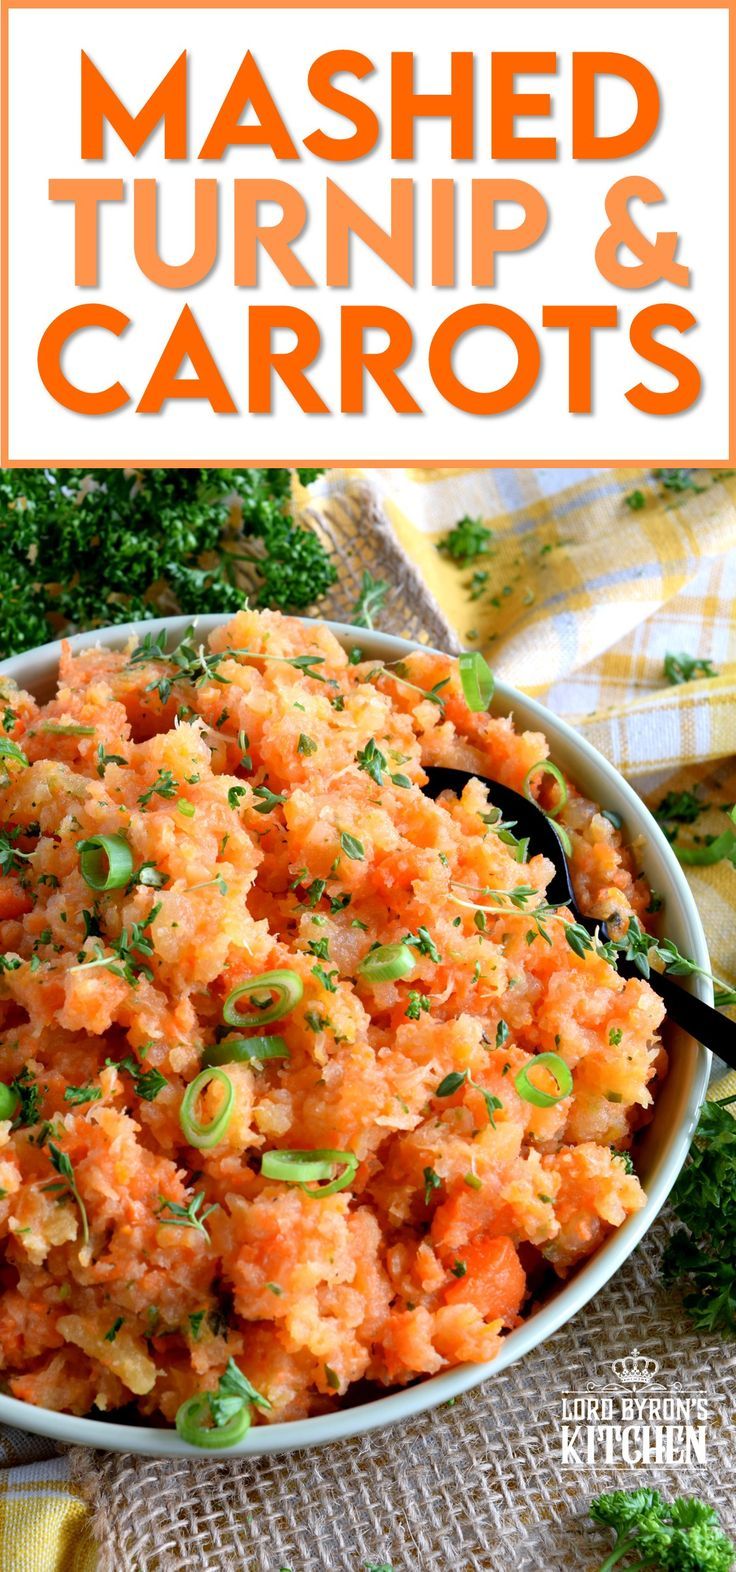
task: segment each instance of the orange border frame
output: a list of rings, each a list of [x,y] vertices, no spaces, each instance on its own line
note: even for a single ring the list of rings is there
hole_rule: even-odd
[[[9,222],[8,209],[9,127],[8,83],[9,79],[9,10],[90,9],[94,10],[207,9],[204,0],[0,0],[0,28],[2,117],[0,123],[0,437],[0,466],[12,468],[75,468],[80,461],[47,457],[37,460],[13,461],[9,455],[8,432],[9,363],[8,359],[9,288],[8,279]],[[644,0],[648,8],[662,10],[723,10],[729,14],[729,384],[729,451],[727,459],[680,461],[688,467],[717,469],[736,466],[736,0]],[[431,465],[423,460],[328,460],[309,457],[310,465],[329,468],[597,468],[657,468],[665,462],[659,459],[605,459],[489,460],[434,459]],[[136,460],[132,459],[96,460],[95,468],[198,467],[240,467],[246,462],[253,467],[296,466],[296,460],[253,460],[241,456],[236,459]],[[242,10],[267,8],[283,10],[320,8],[342,10],[350,0],[266,0],[215,0],[214,9]],[[559,9],[560,0],[534,0],[528,5],[509,0],[459,0],[466,8],[484,10],[507,9]],[[417,10],[447,8],[448,0],[398,0],[403,7]],[[639,10],[643,0],[612,0],[597,9]],[[354,8],[392,10],[396,8],[382,0],[356,0]],[[562,0],[563,9],[592,9],[587,0]]]

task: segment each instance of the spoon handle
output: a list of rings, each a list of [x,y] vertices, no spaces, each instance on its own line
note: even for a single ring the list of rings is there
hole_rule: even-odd
[[[669,1018],[699,1042],[709,1048],[732,1068],[736,1070],[736,1023],[717,1010],[686,990],[670,977],[652,970],[648,979],[651,987],[664,1000]],[[634,964],[619,957],[616,970],[624,977],[641,977],[640,973]]]

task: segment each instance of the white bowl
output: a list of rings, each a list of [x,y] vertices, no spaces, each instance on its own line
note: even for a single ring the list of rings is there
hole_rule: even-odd
[[[491,1378],[531,1352],[570,1319],[605,1285],[640,1241],[661,1208],[685,1160],[708,1081],[710,1054],[680,1031],[669,1028],[667,1038],[671,1068],[656,1101],[654,1117],[637,1147],[637,1165],[647,1196],[646,1205],[608,1238],[599,1250],[523,1324],[506,1337],[494,1362],[456,1367],[390,1395],[327,1415],[294,1422],[255,1426],[238,1446],[216,1456],[255,1456],[288,1451],[362,1434],[432,1409]],[[551,753],[589,797],[623,816],[628,841],[643,835],[646,845],[642,865],[653,887],[663,895],[665,928],[682,952],[706,969],[710,967],[704,934],[693,896],[666,838],[637,795],[610,764],[564,721],[505,683],[498,683],[491,708],[494,713],[514,713],[518,728],[540,729],[549,740]],[[60,1442],[155,1457],[204,1455],[182,1441],[174,1429],[70,1416],[0,1395],[0,1422],[51,1437]],[[10,676],[44,702],[54,693],[60,645],[53,643],[0,663],[0,676]],[[142,623],[136,622],[76,636],[71,642],[75,650],[95,645],[119,646],[131,636],[165,629],[175,641],[191,624],[192,618],[170,618]],[[372,659],[396,659],[421,646],[378,632],[327,623],[346,648],[359,644]],[[209,615],[197,618],[197,631],[203,637],[230,617]],[[695,992],[712,1003],[711,984],[701,977],[691,981]]]

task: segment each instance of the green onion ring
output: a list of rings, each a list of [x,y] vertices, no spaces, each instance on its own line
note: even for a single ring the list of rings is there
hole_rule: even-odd
[[[290,1052],[283,1038],[277,1034],[272,1036],[230,1037],[208,1047],[201,1058],[203,1067],[245,1062],[252,1060],[264,1061],[290,1058]]]
[[[182,1131],[189,1145],[201,1150],[210,1150],[222,1140],[232,1117],[235,1096],[233,1084],[223,1070],[214,1065],[201,1071],[188,1086],[179,1111],[179,1118]],[[218,1081],[225,1089],[225,1095],[219,1111],[209,1123],[203,1124],[196,1115],[197,1098],[212,1081]]]
[[[554,822],[554,827],[559,838],[566,856],[571,858],[572,854],[572,844],[567,830],[560,824]]]
[[[357,967],[358,973],[370,983],[379,983],[392,981],[410,976],[415,968],[415,959],[409,947],[403,943],[390,943],[369,951]]]
[[[277,1020],[291,1011],[303,996],[303,983],[297,973],[288,968],[269,972],[246,980],[229,994],[223,1005],[223,1019],[229,1026],[256,1026]],[[242,997],[252,999],[265,992],[270,992],[276,996],[269,1005],[250,1014],[241,1013],[237,1008],[238,1000]]]
[[[6,758],[11,759],[25,767],[29,767],[29,761],[27,756],[23,750],[8,737],[0,735],[0,758]]]
[[[83,879],[91,889],[102,892],[124,887],[132,876],[134,863],[132,849],[123,835],[98,835],[76,843],[80,854],[80,867]]]
[[[0,1120],[5,1121],[13,1118],[18,1107],[20,1100],[18,1096],[10,1087],[3,1083],[0,1083]]]
[[[464,696],[468,709],[472,712],[482,712],[487,710],[494,692],[494,675],[481,653],[477,651],[468,651],[459,655],[458,663]]]
[[[201,1421],[209,1411],[208,1394],[201,1394],[183,1402],[177,1412],[175,1420],[176,1429],[183,1440],[193,1446],[205,1449],[222,1449],[235,1445],[241,1441],[251,1426],[252,1410],[248,1403],[221,1426],[206,1426]]]
[[[72,737],[77,736],[81,737],[94,736],[96,728],[92,726],[88,726],[71,723],[64,723],[44,722],[41,727],[42,732],[49,735],[66,736]]]
[[[569,1095],[573,1089],[573,1078],[569,1067],[559,1054],[552,1052],[546,1052],[536,1056],[518,1072],[515,1078],[515,1086],[518,1093],[523,1100],[537,1107],[544,1108],[552,1107]],[[559,1089],[557,1095],[548,1093],[535,1086],[529,1077],[529,1072],[537,1065],[545,1065],[557,1082]]]
[[[555,819],[568,800],[569,794],[567,785],[560,769],[550,760],[539,760],[531,766],[526,775],[523,784],[523,791],[528,800],[534,802],[536,801],[531,792],[531,781],[534,775],[540,772],[551,775],[554,779],[560,791],[560,799],[554,808],[547,810],[543,810],[549,818]]]
[[[296,1184],[310,1197],[319,1198],[333,1194],[347,1187],[353,1181],[359,1161],[353,1152],[328,1149],[300,1150],[275,1149],[264,1154],[261,1160],[261,1173],[263,1177]],[[308,1188],[307,1181],[320,1181],[328,1179],[332,1181],[315,1189]],[[335,1165],[345,1164],[344,1172],[331,1180]]]

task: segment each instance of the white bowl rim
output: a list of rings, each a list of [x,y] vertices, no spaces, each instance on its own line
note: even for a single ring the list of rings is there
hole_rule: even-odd
[[[50,1411],[0,1393],[0,1423],[40,1434],[62,1443],[161,1458],[173,1456],[198,1457],[209,1461],[273,1455],[351,1438],[413,1417],[447,1403],[502,1372],[542,1344],[572,1318],[606,1284],[643,1237],[660,1210],[686,1158],[708,1082],[711,1056],[708,1050],[697,1044],[693,1051],[685,1106],[654,1179],[649,1183],[645,1206],[609,1236],[599,1249],[553,1297],[504,1340],[498,1355],[490,1364],[458,1366],[386,1396],[318,1417],[254,1427],[235,1448],[205,1453],[183,1441],[175,1430],[113,1422]],[[689,952],[698,965],[709,970],[709,957],[699,913],[681,867],[660,828],[635,791],[597,749],[565,721],[506,682],[498,680],[491,709],[525,710],[524,726],[529,720],[548,736],[552,735],[602,779],[607,793],[624,806],[628,818],[644,830],[664,866],[682,923],[688,930]],[[233,613],[132,621],[71,636],[73,649],[123,644],[130,638],[166,631],[177,636],[195,624],[203,635],[232,620]],[[304,622],[326,626],[345,646],[359,645],[370,657],[398,659],[411,651],[432,651],[432,647],[381,632],[318,618],[301,618]],[[54,641],[0,662],[0,678],[7,676],[33,691],[34,676],[58,664],[62,641]],[[689,979],[694,992],[712,1003],[712,986],[705,978]]]

